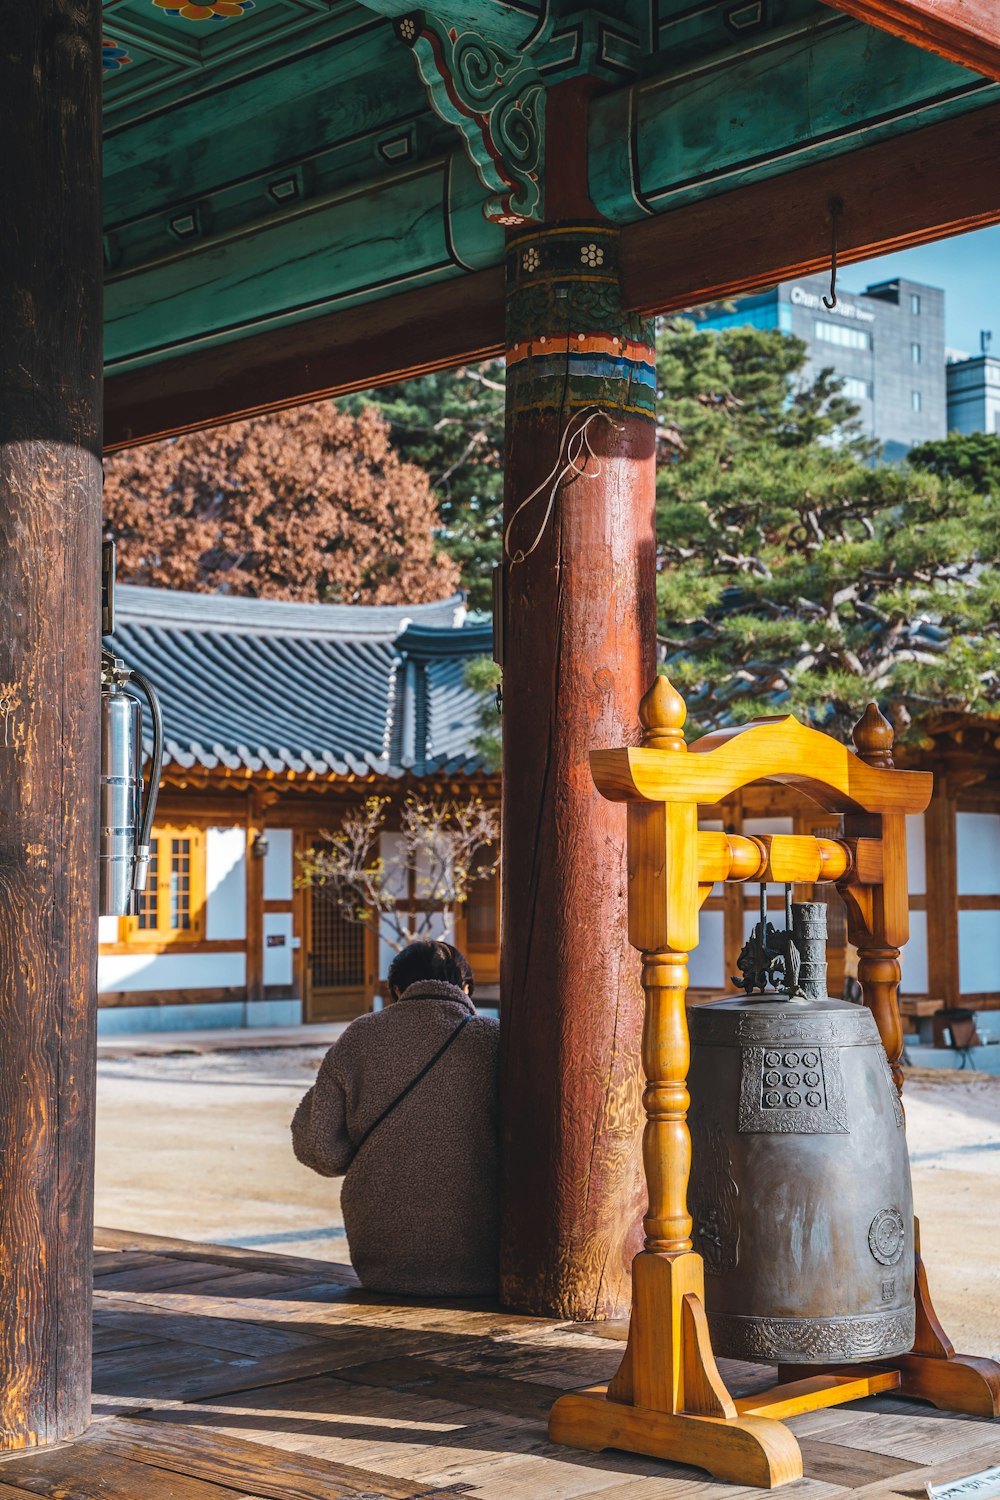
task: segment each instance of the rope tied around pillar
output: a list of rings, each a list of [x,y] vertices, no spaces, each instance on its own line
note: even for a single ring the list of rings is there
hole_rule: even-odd
[[[534,490],[517,505],[504,532],[504,552],[512,566],[525,561],[538,547],[550,522],[559,489],[566,479],[572,477],[595,479],[601,476],[603,468],[590,443],[589,428],[596,419],[603,419],[616,431],[624,431],[623,424],[618,423],[601,407],[572,414],[564,426],[560,438],[556,462],[546,476]],[[510,550],[510,536],[518,517],[549,485],[548,501],[542,521],[529,547]],[[599,465],[593,472],[588,472],[587,466],[591,458]],[[582,416],[583,422],[573,431],[574,423]],[[584,454],[582,468],[579,461]]]

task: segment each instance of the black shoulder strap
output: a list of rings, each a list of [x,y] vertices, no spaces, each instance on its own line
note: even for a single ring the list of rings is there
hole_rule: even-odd
[[[420,1071],[382,1112],[366,1130],[357,1144],[352,1157],[352,1163],[357,1157],[365,1143],[377,1129],[395,1110],[432,1069],[443,1056],[474,1016],[466,1014],[440,1047]]]

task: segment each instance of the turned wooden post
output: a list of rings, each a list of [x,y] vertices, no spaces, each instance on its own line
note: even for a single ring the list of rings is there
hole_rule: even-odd
[[[0,690],[6,706],[0,744],[0,1448],[10,1450],[72,1437],[89,1422],[97,927],[102,325],[100,0],[33,0],[5,6],[0,72],[5,124],[4,272],[0,287]]]
[[[640,1078],[637,1063],[643,1012],[638,956],[628,944],[624,810],[602,800],[590,777],[589,748],[636,740],[633,707],[655,672],[655,447],[652,327],[620,311],[617,230],[573,219],[567,227],[531,228],[511,234],[507,251],[508,345],[505,517],[508,536],[503,695],[503,820],[501,985],[502,1199],[501,1293],[506,1305],[539,1314],[576,1319],[622,1316],[629,1307],[629,1267],[641,1240]]]
[[[686,1204],[691,1162],[691,1143],[687,1117],[690,1099],[686,1084],[690,1054],[685,1004],[688,981],[688,952],[668,949],[645,950],[642,955],[645,1004],[641,1058],[647,1085],[642,1098],[647,1117],[643,1138],[643,1158],[649,1206],[643,1220],[646,1250],[676,1255],[691,1249],[692,1220]],[[665,677],[657,677],[639,705],[643,748],[681,752],[688,750],[683,734],[687,705]],[[638,816],[648,822],[662,823],[665,853],[671,825],[685,809],[657,808],[650,819],[643,809]],[[634,851],[639,840],[633,833],[631,843]]]
[[[872,1011],[898,1092],[903,1092],[903,1073],[900,1064],[904,1043],[902,1025],[898,1007],[898,993],[901,976],[900,947],[908,937],[908,908],[906,870],[905,817],[886,813],[880,818],[885,872],[883,883],[871,893],[868,921],[863,924],[854,918],[851,934],[859,953],[858,974],[865,1005]],[[852,736],[860,759],[878,769],[893,770],[893,728],[875,704],[871,702],[855,727]],[[865,832],[867,828],[856,815],[845,818],[846,832]]]

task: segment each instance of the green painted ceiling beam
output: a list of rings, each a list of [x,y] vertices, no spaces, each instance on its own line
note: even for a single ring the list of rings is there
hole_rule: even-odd
[[[486,221],[490,185],[474,139],[435,116],[407,45],[393,35],[392,22],[346,0],[322,9],[318,0],[256,0],[265,26],[258,51],[241,42],[244,72],[225,62],[225,39],[251,37],[249,19],[196,33],[177,24],[153,34],[151,0],[112,0],[108,9],[162,51],[210,48],[188,94],[155,108],[145,83],[109,113],[106,153],[107,360],[109,372],[121,372],[499,264],[503,254],[503,230]],[[807,0],[773,0],[772,7],[732,0],[695,12],[679,0],[652,0],[643,25],[630,0],[632,36],[654,37],[673,61],[671,68],[601,95],[594,101],[589,128],[590,187],[597,207],[613,222],[630,223],[986,104],[998,98],[998,85]],[[602,23],[565,9],[538,58],[576,28],[599,49]],[[274,15],[286,15],[292,40],[284,53]],[[455,0],[484,15],[499,0]],[[647,50],[643,68],[667,61]]]
[[[198,348],[243,337],[460,274],[499,261],[503,251],[503,231],[483,220],[480,188],[462,156],[417,166],[367,188],[304,203],[280,217],[263,219],[238,231],[198,240],[141,269],[107,276],[105,290],[105,360],[108,375],[134,369]]]
[[[590,186],[592,198],[601,213],[617,223],[629,222],[816,160],[828,158],[997,100],[1000,86],[884,33],[828,12],[815,22],[705,60],[690,62],[654,79],[597,99],[592,109],[590,132]]]

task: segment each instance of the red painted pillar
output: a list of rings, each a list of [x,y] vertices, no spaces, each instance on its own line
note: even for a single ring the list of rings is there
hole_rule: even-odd
[[[617,230],[584,222],[518,231],[509,237],[507,257],[508,364],[505,511],[510,556],[506,565],[503,765],[502,994],[503,1195],[502,1296],[510,1307],[573,1319],[620,1316],[628,1310],[631,1259],[641,1246],[642,1185],[640,1048],[642,1001],[638,957],[626,939],[625,810],[601,799],[590,778],[588,751],[636,741],[638,701],[655,674],[655,385],[652,326],[621,311]]]
[[[102,328],[100,0],[32,0],[3,6],[0,88],[4,111],[3,275],[0,279],[0,1449],[16,1449],[70,1437],[86,1427],[90,1414],[90,1334],[98,849],[97,823],[100,585]]]

